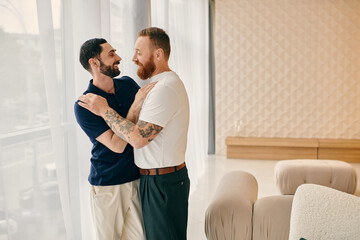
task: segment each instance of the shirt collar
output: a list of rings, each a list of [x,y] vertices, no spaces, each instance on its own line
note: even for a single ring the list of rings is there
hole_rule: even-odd
[[[150,78],[149,77],[150,83],[161,80],[163,76],[165,76],[172,73],[172,71],[165,71],[163,72],[158,74]]]
[[[111,95],[111,93],[108,93],[95,86],[93,83],[93,79],[91,79],[89,83],[88,90],[89,92],[99,95],[103,97],[108,97],[106,96]],[[114,81],[115,94],[118,90],[118,88],[116,82],[116,81]]]
[[[113,79],[114,81],[114,90],[116,94],[119,90],[120,90],[121,86],[119,86],[119,82],[121,81],[115,81],[119,79],[115,78]]]

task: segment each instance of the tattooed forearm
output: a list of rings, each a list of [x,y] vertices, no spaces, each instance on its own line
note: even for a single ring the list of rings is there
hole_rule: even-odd
[[[158,134],[163,128],[163,127],[155,125],[154,124],[155,133]]]
[[[105,120],[106,122],[114,132],[116,134],[120,137],[126,141],[128,141],[130,138],[129,134],[133,131],[134,124],[128,121],[127,121],[118,114],[113,110],[107,110],[105,114]]]
[[[118,131],[114,124],[110,121],[109,120],[105,120],[106,122],[109,126],[114,132],[115,134],[121,138],[126,141],[128,141],[129,138],[125,138],[127,137],[123,134],[121,133],[123,132]]]
[[[155,136],[164,128],[156,125],[154,125],[154,132],[155,134],[148,138],[148,142],[151,142],[155,137]]]
[[[154,129],[153,128],[151,124],[149,127],[142,129],[143,128],[139,128],[140,135],[144,138],[147,138],[151,136],[153,132]]]
[[[163,128],[154,124],[151,124],[147,122],[143,121],[140,120],[137,124],[139,128],[139,132],[142,137],[145,138],[149,138],[148,141],[149,142],[153,140],[153,139]]]
[[[114,123],[119,124],[125,120],[122,117],[112,110],[107,110],[105,114],[105,119],[111,123]]]
[[[145,146],[145,145],[153,140],[163,128],[163,127],[150,123],[143,121],[139,121],[135,124],[129,120],[122,117],[114,110],[110,108],[105,113],[103,116],[104,119],[114,133],[121,138],[132,145],[133,147],[137,148],[141,148]]]
[[[145,127],[148,123],[144,121],[140,120],[139,122],[138,120],[137,126],[138,124],[139,128],[141,128]]]

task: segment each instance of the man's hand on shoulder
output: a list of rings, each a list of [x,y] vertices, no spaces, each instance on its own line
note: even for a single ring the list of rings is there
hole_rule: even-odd
[[[84,95],[83,95],[78,98],[79,101],[78,104],[86,109],[90,111],[96,115],[100,116],[104,116],[107,110],[110,108],[105,98],[102,97],[98,95],[92,93],[88,93]]]
[[[127,118],[129,120],[134,123],[137,123],[139,115],[139,113],[141,109],[145,99],[147,95],[157,82],[153,82],[153,83],[148,84],[139,89],[131,106],[128,113]]]

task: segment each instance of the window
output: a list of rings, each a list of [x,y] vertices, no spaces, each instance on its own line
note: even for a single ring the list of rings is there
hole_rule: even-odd
[[[0,109],[1,113],[0,126],[0,239],[9,239],[13,240],[20,239],[65,239],[65,227],[61,207],[58,181],[52,143],[48,108],[42,62],[42,57],[38,24],[37,7],[35,0],[2,0],[0,6],[0,49],[1,55],[0,76],[2,85],[0,89]],[[60,47],[60,31],[58,26],[55,32],[55,39]],[[59,14],[53,14],[54,23],[60,22],[55,16]],[[54,80],[61,79],[60,76],[54,76]],[[56,62],[60,65],[60,54]],[[59,5],[61,0],[52,3]],[[58,6],[56,11],[61,11]]]

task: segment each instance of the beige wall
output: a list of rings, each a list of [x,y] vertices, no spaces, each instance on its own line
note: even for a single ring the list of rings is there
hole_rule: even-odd
[[[234,120],[242,120],[243,128],[239,134],[246,137],[282,137],[305,138],[351,138],[360,139],[360,0],[352,0],[215,0],[215,53],[216,75],[216,154],[225,154],[226,150],[224,141],[227,136],[236,135],[234,128]]]

